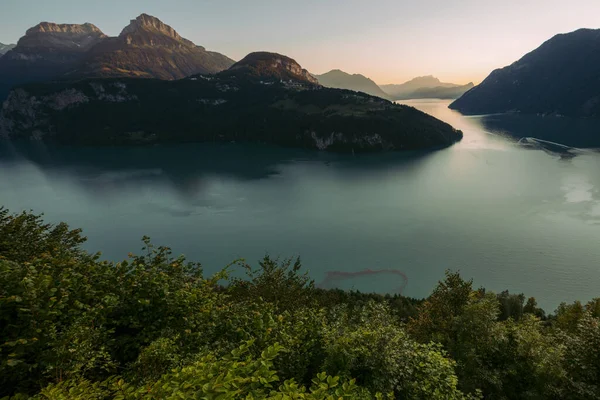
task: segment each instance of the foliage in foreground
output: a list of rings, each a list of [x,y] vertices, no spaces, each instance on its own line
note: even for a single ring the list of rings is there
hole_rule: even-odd
[[[155,247],[144,237],[143,254],[114,265],[80,249],[85,238],[64,224],[50,225],[32,213],[12,214],[0,208],[0,397],[48,399],[235,399],[368,399],[383,398],[416,399],[463,399],[483,397],[493,399],[600,399],[600,302],[561,304],[556,313],[547,317],[531,298],[504,292],[497,295],[474,287],[457,273],[449,272],[426,300],[317,289],[301,269],[300,261],[264,258],[256,268],[242,264],[248,273],[248,280],[228,279],[229,267],[213,277],[204,277],[201,266],[173,256],[167,247]]]

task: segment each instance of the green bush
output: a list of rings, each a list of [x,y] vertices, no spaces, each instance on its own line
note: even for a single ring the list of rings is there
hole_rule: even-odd
[[[66,224],[50,225],[33,213],[12,214],[0,208],[0,396],[15,399],[178,399],[185,398],[228,399],[240,398],[267,399],[470,399],[600,399],[600,302],[562,304],[554,315],[546,316],[533,299],[504,292],[498,295],[474,288],[456,272],[449,272],[427,299],[419,300],[397,296],[317,289],[296,260],[261,259],[257,268],[238,262],[247,272],[247,279],[229,279],[230,266],[212,277],[203,276],[201,265],[173,256],[167,247],[155,247],[144,237],[142,253],[119,263],[101,262],[99,254],[88,254],[80,246],[85,239],[79,230],[71,230]]]

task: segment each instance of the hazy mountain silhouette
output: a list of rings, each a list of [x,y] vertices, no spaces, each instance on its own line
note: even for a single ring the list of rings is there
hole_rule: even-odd
[[[15,44],[6,44],[0,43],[0,57],[16,46]]]
[[[461,96],[466,92],[474,87],[474,84],[471,82],[467,84],[460,86],[446,87],[440,86],[431,88],[427,87],[420,88],[409,94],[407,98],[418,99],[430,98],[445,99],[456,99]]]
[[[387,93],[392,99],[397,100],[416,98],[454,98],[458,97],[471,88],[473,84],[462,85],[451,83],[446,83],[442,82],[437,78],[430,75],[415,78],[402,84],[392,84],[380,85],[381,89]],[[446,90],[453,88],[455,90]]]
[[[385,92],[372,80],[360,74],[349,74],[343,71],[336,69],[321,75],[315,75],[321,85],[332,88],[346,89],[363,92],[375,96],[387,99],[391,97]]]
[[[465,114],[482,114],[512,112],[535,114],[550,114],[587,117],[591,116],[600,117],[600,30],[581,29],[574,32],[555,36],[511,65],[494,71],[480,84],[451,104],[450,108],[455,109]]]

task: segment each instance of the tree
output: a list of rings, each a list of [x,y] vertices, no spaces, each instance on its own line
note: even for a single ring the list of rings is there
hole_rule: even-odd
[[[327,326],[325,336],[325,357],[324,368],[328,373],[345,377],[357,377],[358,384],[372,391],[394,394],[397,398],[418,399],[461,399],[467,397],[457,388],[458,380],[454,371],[455,363],[449,359],[438,344],[419,344],[408,335],[393,318],[387,306],[371,302],[360,309],[355,308],[351,313],[343,307],[335,308],[330,315],[331,321]]]
[[[572,399],[600,399],[600,319],[593,314],[592,308],[582,314],[578,322],[575,330],[570,334],[565,333],[562,337],[566,345],[564,364],[567,371],[570,385],[568,389]]]

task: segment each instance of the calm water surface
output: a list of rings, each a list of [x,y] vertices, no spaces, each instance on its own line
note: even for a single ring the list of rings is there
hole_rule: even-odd
[[[412,101],[412,105],[464,130],[464,141],[448,149],[422,154],[397,154],[346,156],[251,145],[196,145],[109,149],[0,145],[0,203],[14,211],[29,209],[44,213],[48,221],[63,221],[84,229],[90,250],[101,250],[106,259],[118,260],[141,247],[140,237],[147,234],[156,242],[203,263],[206,272],[213,273],[240,256],[253,263],[267,253],[283,257],[300,255],[307,270],[320,283],[329,271],[400,270],[409,278],[403,294],[425,297],[447,269],[458,269],[477,284],[498,291],[506,289],[535,297],[550,312],[561,301],[585,300],[600,296],[600,154],[589,147],[600,147],[600,122],[557,118],[505,116],[465,117],[447,108],[448,101]],[[369,291],[395,291],[401,284],[399,275],[368,275],[332,284]],[[569,147],[587,146],[586,151]]]

